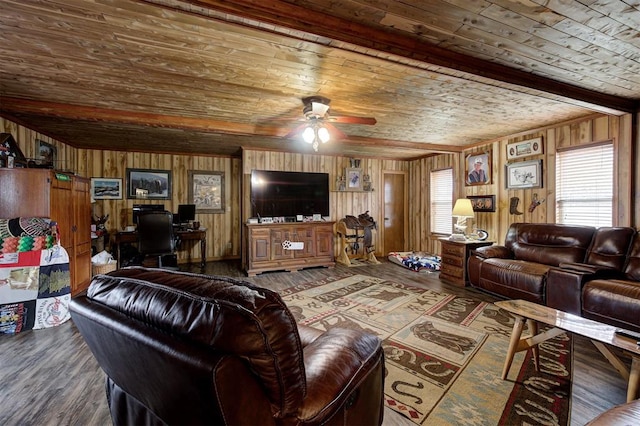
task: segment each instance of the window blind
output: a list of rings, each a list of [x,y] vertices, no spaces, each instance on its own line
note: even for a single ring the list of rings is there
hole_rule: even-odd
[[[556,152],[556,222],[561,224],[588,225],[598,227],[612,225],[613,211],[613,143],[608,143],[600,145]]]
[[[453,178],[453,171],[451,168],[433,171],[430,174],[430,230],[432,233],[451,234],[452,230],[452,218],[451,214],[452,210]]]

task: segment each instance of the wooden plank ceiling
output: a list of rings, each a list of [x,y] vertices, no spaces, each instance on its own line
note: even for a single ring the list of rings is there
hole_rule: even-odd
[[[407,159],[442,152],[459,152],[465,147],[503,136],[600,112],[618,114],[635,111],[640,94],[640,7],[637,2],[614,0],[553,1],[519,0],[470,1],[304,0],[205,0],[194,2],[170,0],[3,0],[0,9],[0,115],[78,148],[170,152],[219,155],[238,155],[242,147],[314,153],[310,146],[286,135],[303,122],[302,97],[320,95],[331,99],[332,116],[376,117],[376,125],[333,123],[348,137],[320,146],[320,153]]]

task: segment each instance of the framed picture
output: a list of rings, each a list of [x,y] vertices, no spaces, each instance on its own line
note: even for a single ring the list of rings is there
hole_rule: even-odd
[[[532,139],[511,143],[507,145],[507,159],[512,159],[521,157],[525,156],[543,154],[543,144],[542,137],[538,137]]]
[[[505,164],[506,182],[506,188],[509,189],[535,188],[542,187],[542,160],[530,160],[532,161],[527,161]]]
[[[127,198],[134,199],[156,199],[171,200],[171,195],[172,175],[170,170],[135,169],[131,168],[126,168],[127,194]]]
[[[346,186],[347,190],[356,191],[362,190],[362,169],[358,168],[346,168],[345,172],[346,178]]]
[[[36,139],[36,160],[42,165],[54,167],[56,159],[57,153],[56,147],[53,145],[38,139]]]
[[[483,153],[478,153],[467,155],[466,160],[466,180],[465,178],[466,185],[483,185],[491,183],[491,152],[485,152]]]
[[[206,171],[188,170],[188,177],[189,182],[188,191],[188,199],[190,204],[195,204],[197,212],[204,213],[225,213],[225,195],[224,172]]]
[[[93,200],[116,199],[123,199],[122,184],[122,179],[118,178],[91,178],[91,195]]]
[[[471,200],[472,205],[474,212],[495,212],[495,195],[486,195],[482,196],[467,196],[467,198]]]

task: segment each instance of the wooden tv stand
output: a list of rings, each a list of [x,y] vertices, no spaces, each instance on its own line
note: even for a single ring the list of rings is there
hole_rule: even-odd
[[[252,276],[263,272],[280,270],[291,271],[296,271],[303,268],[320,266],[335,267],[333,231],[334,222],[294,222],[290,223],[258,224],[245,224],[246,245],[244,264],[247,275]],[[283,247],[284,241],[302,243],[302,249],[288,250]]]

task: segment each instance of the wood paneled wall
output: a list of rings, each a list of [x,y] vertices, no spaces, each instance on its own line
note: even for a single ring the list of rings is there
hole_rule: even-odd
[[[410,167],[410,189],[412,196],[410,207],[411,246],[420,251],[439,252],[438,235],[432,235],[429,231],[429,173],[440,168],[453,167],[456,180],[454,184],[454,199],[474,195],[496,195],[496,212],[478,212],[473,220],[467,222],[470,227],[487,230],[492,241],[503,242],[510,224],[516,222],[539,223],[555,223],[555,156],[558,149],[612,140],[615,146],[614,226],[638,226],[638,197],[635,188],[639,166],[635,160],[636,155],[632,115],[606,116],[598,114],[587,118],[544,128],[510,137],[506,137],[469,149],[459,155],[445,155],[413,161]],[[506,189],[505,166],[508,162],[506,150],[508,144],[537,137],[543,137],[543,154],[512,159],[513,162],[542,159],[543,186],[539,188],[512,190]],[[485,185],[465,186],[466,156],[491,151],[491,182]],[[519,197],[518,211],[523,215],[510,214],[510,201],[512,197]],[[527,211],[535,195],[544,201],[531,212]]]
[[[383,176],[383,171],[408,171],[409,163],[404,161],[367,158],[360,158],[363,174],[370,174],[373,191],[369,192],[336,191],[336,180],[345,174],[345,168],[350,167],[350,158],[338,156],[329,156],[318,154],[301,154],[252,150],[244,150],[243,155],[243,212],[242,219],[244,224],[251,216],[250,193],[250,175],[252,169],[266,170],[317,172],[329,173],[330,185],[330,216],[328,220],[337,221],[349,214],[355,216],[368,211],[378,225],[378,230],[382,226],[384,218],[380,217],[384,205]],[[376,256],[382,255],[381,244],[376,244]],[[336,238],[336,250],[338,250],[338,242]]]
[[[84,177],[122,178],[126,186],[126,168],[159,169],[172,171],[172,195],[170,200],[143,200],[127,199],[125,195],[121,200],[98,200],[92,204],[93,216],[110,215],[106,225],[112,237],[117,232],[132,224],[132,206],[136,203],[164,204],[165,208],[176,213],[179,204],[188,203],[188,170],[221,171],[225,173],[225,198],[226,212],[218,214],[210,214],[196,213],[196,218],[207,231],[207,259],[239,258],[241,253],[240,240],[240,184],[241,160],[237,158],[206,156],[195,156],[75,149],[11,122],[0,119],[0,131],[12,133],[26,157],[35,157],[35,138],[40,139],[53,144],[57,149],[58,160],[56,164],[58,169],[68,170]],[[178,252],[179,263],[185,261],[189,255],[196,260],[200,258],[200,245],[186,242],[188,250],[182,250]]]
[[[469,227],[486,229],[492,241],[503,242],[509,225],[514,222],[555,223],[555,154],[558,149],[613,139],[616,147],[615,225],[638,227],[638,195],[639,167],[636,160],[637,135],[631,130],[636,125],[631,114],[620,116],[597,115],[487,142],[469,149],[460,154],[446,154],[409,161],[361,158],[362,173],[371,175],[373,192],[331,191],[329,220],[336,221],[347,215],[357,215],[366,211],[382,226],[384,218],[380,217],[384,207],[383,171],[407,171],[409,188],[407,249],[439,253],[438,236],[429,232],[429,173],[434,170],[450,167],[454,170],[454,199],[471,195],[496,195],[496,213],[477,213]],[[26,156],[35,158],[35,139],[41,139],[57,147],[57,167],[88,177],[119,177],[125,179],[126,168],[171,169],[173,176],[173,199],[160,201],[170,210],[176,211],[178,204],[186,203],[188,191],[187,170],[225,171],[226,210],[225,214],[198,214],[197,218],[207,230],[207,259],[236,258],[241,256],[242,226],[250,217],[249,182],[252,169],[319,172],[329,172],[332,190],[336,189],[336,180],[351,163],[348,157],[252,150],[244,150],[241,158],[173,155],[75,149],[11,122],[0,118],[0,131],[12,133]],[[516,190],[505,189],[506,144],[539,137],[543,138],[544,149],[541,155],[519,158],[515,161],[543,159],[543,188]],[[112,233],[131,223],[131,207],[137,201],[125,199],[119,200],[101,200],[94,204],[94,215],[111,215],[107,225]],[[465,186],[465,159],[470,153],[492,152],[492,182],[486,185]],[[518,209],[523,215],[510,215],[509,206],[511,197],[519,197]],[[527,211],[535,193],[542,202],[532,213]],[[192,257],[199,257],[199,247],[193,247]],[[376,256],[384,255],[377,244]],[[180,261],[187,256],[181,253]]]
[[[460,167],[460,155],[444,154],[421,159],[410,162],[409,173],[409,186],[410,190],[409,203],[409,249],[433,253],[440,253],[440,245],[437,239],[445,237],[445,235],[430,233],[430,172],[450,168],[454,169],[454,189],[459,187],[458,176],[456,172]],[[454,194],[453,199],[458,198],[459,194]]]
[[[240,165],[240,158],[205,156],[197,156],[90,150],[78,150],[77,170],[79,174],[92,177],[112,177],[123,178],[123,182],[126,186],[126,168],[169,170],[172,172],[172,195],[170,200],[140,200],[123,198],[122,200],[99,200],[94,202],[94,215],[110,215],[108,223],[110,229],[121,230],[132,223],[132,204],[141,203],[163,204],[168,211],[177,212],[179,204],[188,203],[189,182],[188,177],[188,170],[224,172],[225,182],[225,213],[206,213],[196,212],[196,220],[207,229],[207,259],[238,258],[241,252],[240,241],[239,181]],[[182,250],[178,251],[178,261],[184,261],[190,253],[192,258],[200,258],[200,249],[198,244],[192,244],[190,251]]]

